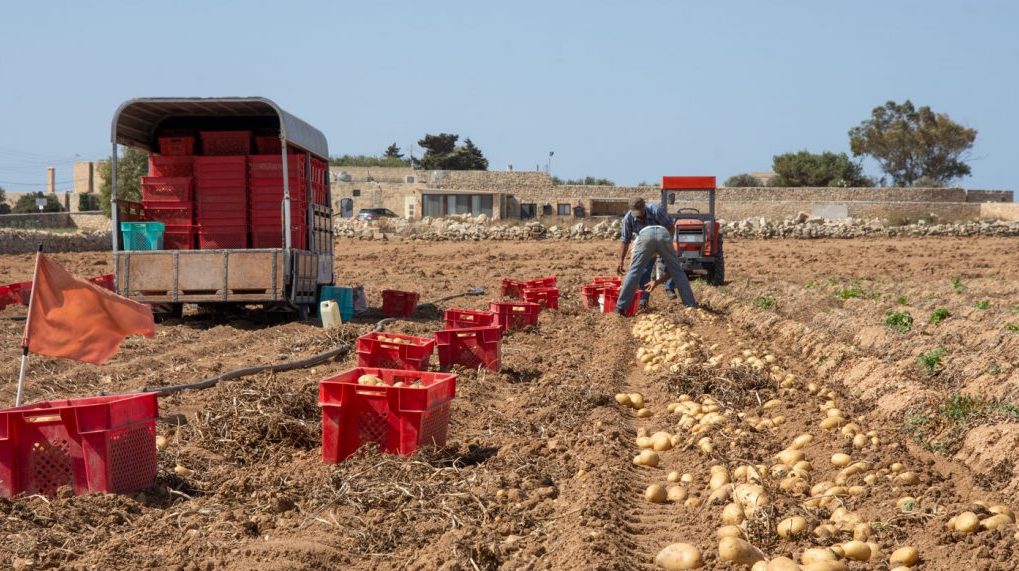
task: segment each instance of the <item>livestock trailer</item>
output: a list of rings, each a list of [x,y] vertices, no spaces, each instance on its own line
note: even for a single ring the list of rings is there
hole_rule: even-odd
[[[127,101],[117,109],[112,122],[111,210],[113,225],[112,245],[116,293],[151,305],[158,316],[180,316],[184,304],[260,305],[268,311],[296,313],[304,318],[317,301],[320,286],[333,284],[333,234],[326,137],[317,129],[262,97],[226,97],[222,98],[140,98]],[[126,186],[117,177],[118,145],[140,149],[149,154],[149,176],[140,179],[140,197],[125,197],[119,190]],[[145,247],[130,238],[148,222],[165,233]]]

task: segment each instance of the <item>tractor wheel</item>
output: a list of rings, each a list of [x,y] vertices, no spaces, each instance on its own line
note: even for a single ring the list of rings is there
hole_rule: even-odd
[[[716,259],[714,264],[709,271],[708,276],[709,285],[718,286],[724,285],[725,276],[724,257],[719,255]]]

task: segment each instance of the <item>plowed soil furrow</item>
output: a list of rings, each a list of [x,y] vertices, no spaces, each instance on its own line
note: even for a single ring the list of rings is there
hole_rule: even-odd
[[[0,500],[0,565],[27,569],[411,569],[423,571],[584,569],[651,570],[656,551],[673,542],[689,542],[701,549],[706,569],[736,570],[717,558],[721,505],[708,504],[710,468],[723,465],[734,475],[741,465],[760,464],[771,507],[751,517],[743,533],[768,556],[798,556],[805,548],[841,544],[854,536],[851,528],[827,537],[778,538],[774,524],[790,514],[805,517],[810,532],[844,508],[872,526],[870,538],[884,553],[874,562],[851,562],[849,570],[888,569],[888,552],[900,545],[915,545],[922,555],[916,571],[973,569],[995,571],[1019,568],[1014,527],[968,535],[946,529],[949,518],[967,509],[987,517],[987,506],[1011,500],[1019,479],[1014,457],[1019,425],[1008,406],[1019,393],[1019,336],[1005,327],[1019,321],[1014,239],[906,239],[846,241],[731,241],[727,246],[731,282],[720,289],[694,284],[707,312],[690,313],[655,296],[656,313],[702,337],[694,362],[671,371],[647,372],[634,356],[645,343],[633,335],[634,320],[581,309],[578,291],[590,277],[613,271],[617,242],[438,243],[338,241],[337,281],[364,284],[371,301],[385,288],[417,290],[425,300],[483,285],[490,293],[445,304],[483,309],[497,293],[500,278],[559,277],[561,311],[543,312],[538,327],[508,334],[503,342],[503,369],[498,373],[460,369],[446,447],[404,458],[365,453],[337,466],[322,465],[317,381],[355,365],[354,354],[309,370],[264,374],[162,399],[157,433],[169,441],[159,454],[158,486],[137,494]],[[306,322],[272,326],[255,316],[192,312],[180,323],[159,325],[155,339],[128,338],[120,353],[103,368],[33,356],[29,400],[132,390],[146,385],[191,382],[231,368],[303,357],[355,339],[378,320],[377,311],[331,332]],[[831,456],[847,453],[875,476],[862,493],[817,505],[809,496],[780,490],[775,456],[803,432],[814,436],[802,458],[811,464],[808,486],[841,478]],[[729,420],[709,432],[693,435],[666,407],[684,395],[717,399]],[[13,399],[22,323],[16,306],[0,315],[0,399]],[[775,356],[775,364],[796,377],[793,385],[762,384],[746,367],[729,365],[745,349]],[[639,429],[680,435],[654,468],[633,465]],[[821,430],[829,390],[841,415],[877,436],[881,445],[856,448],[841,429]],[[686,488],[690,502],[654,504],[643,499],[647,485],[664,484],[671,471],[693,476]],[[81,276],[109,272],[108,254],[57,255],[57,259]],[[33,256],[2,256],[0,283],[30,279]],[[430,310],[389,330],[427,336],[440,326],[441,312]],[[917,356],[940,345],[948,350],[937,375],[919,375]],[[617,392],[641,392],[653,416],[640,418],[613,398]],[[914,328],[895,334],[882,324],[887,310],[912,311]],[[927,320],[936,307],[947,307],[952,317],[938,325]],[[916,475],[917,483],[896,479],[893,463]],[[906,496],[917,499],[915,509],[904,511],[896,504]],[[712,354],[724,356],[710,371],[699,364]],[[697,448],[706,433],[715,447],[709,454]],[[864,475],[850,476],[846,486],[860,485]],[[994,400],[950,400],[966,394]],[[758,421],[784,416],[773,428]]]

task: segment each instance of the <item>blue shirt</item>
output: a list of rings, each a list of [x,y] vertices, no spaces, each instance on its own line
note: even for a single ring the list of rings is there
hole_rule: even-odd
[[[623,217],[621,231],[621,242],[629,244],[632,240],[633,236],[637,234],[644,228],[657,225],[669,229],[672,225],[672,220],[669,214],[659,205],[651,204],[647,204],[645,208],[645,216],[643,221],[637,218],[629,210]]]

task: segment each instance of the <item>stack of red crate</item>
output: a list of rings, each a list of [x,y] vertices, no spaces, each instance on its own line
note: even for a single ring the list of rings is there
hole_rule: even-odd
[[[194,162],[196,210],[200,249],[242,249],[248,247],[247,176],[247,156],[242,155],[203,156],[195,157]]]
[[[319,205],[328,205],[328,162],[311,157],[311,186],[313,203]]]
[[[283,208],[284,188],[283,163],[280,155],[253,155],[248,158],[248,169],[250,193],[250,214],[252,229],[252,248],[279,248],[284,246],[283,227]],[[304,153],[291,153],[287,159],[287,178],[289,182],[292,248],[307,249],[308,230],[307,221],[308,204],[305,159]]]
[[[194,248],[193,160],[194,138],[189,136],[159,137],[160,154],[149,156],[149,176],[141,179],[143,209],[148,219],[165,223],[163,250],[186,250]]]

